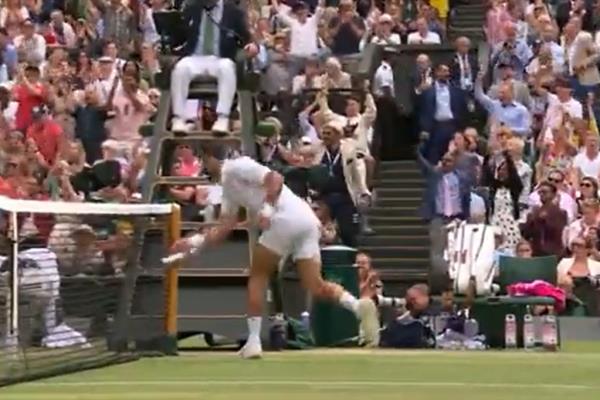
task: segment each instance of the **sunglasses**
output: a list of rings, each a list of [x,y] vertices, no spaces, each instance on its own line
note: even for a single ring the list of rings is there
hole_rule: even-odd
[[[594,186],[590,183],[585,182],[580,184],[580,187],[585,188],[591,188]]]

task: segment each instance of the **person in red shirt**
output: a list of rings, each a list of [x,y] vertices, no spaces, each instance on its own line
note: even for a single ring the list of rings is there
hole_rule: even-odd
[[[15,119],[15,124],[16,130],[25,132],[32,122],[32,112],[33,108],[44,104],[47,98],[48,93],[46,88],[40,80],[40,72],[38,67],[30,65],[25,67],[24,71],[20,71],[17,77],[17,83],[13,89],[13,98],[18,104]]]
[[[26,139],[32,139],[36,144],[41,157],[38,157],[38,161],[44,169],[50,169],[54,164],[62,145],[64,135],[61,126],[48,116],[48,111],[45,106],[35,106],[32,111],[32,124],[27,130],[26,135]]]

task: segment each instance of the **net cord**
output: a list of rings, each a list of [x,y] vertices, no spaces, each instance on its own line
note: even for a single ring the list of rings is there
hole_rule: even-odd
[[[61,213],[75,215],[109,215],[113,214],[130,215],[169,215],[172,211],[172,204],[126,204],[104,203],[86,203],[55,201],[50,202],[34,200],[16,200],[4,196],[0,196],[0,210],[15,213],[36,213],[59,214]]]

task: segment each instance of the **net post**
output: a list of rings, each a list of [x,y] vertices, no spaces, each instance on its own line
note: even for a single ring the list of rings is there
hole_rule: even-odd
[[[164,326],[167,340],[166,347],[167,353],[177,354],[177,329],[178,307],[178,269],[182,266],[182,261],[177,261],[169,266],[166,273],[165,284],[165,293],[166,297],[165,306],[165,315]],[[172,204],[172,210],[169,219],[167,233],[167,245],[169,249],[181,236],[181,207],[177,204]]]
[[[11,245],[9,282],[8,295],[8,300],[7,308],[9,318],[7,322],[8,326],[5,342],[6,348],[10,359],[14,359],[18,357],[19,318],[19,285],[18,256],[19,251],[18,228],[18,214],[15,212],[10,212],[10,241]]]

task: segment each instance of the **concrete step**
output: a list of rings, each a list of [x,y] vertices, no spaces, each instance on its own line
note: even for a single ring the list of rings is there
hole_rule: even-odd
[[[391,179],[378,180],[375,185],[378,190],[382,188],[387,188],[410,187],[417,187],[421,188],[425,186],[425,182],[422,177],[416,177],[412,178],[407,178],[395,179],[389,178]]]
[[[409,236],[420,235],[429,236],[429,231],[428,226],[421,219],[419,224],[412,223],[407,225],[392,224],[384,225],[378,225],[376,232],[377,235],[372,237],[383,236]]]
[[[406,216],[372,216],[368,219],[371,225],[377,231],[377,227],[384,226],[398,226],[403,227],[409,225],[418,225],[423,224],[422,218],[418,215]]]
[[[408,169],[393,169],[381,170],[377,175],[378,180],[397,179],[409,179],[422,178],[422,171],[416,168],[410,168]]]
[[[393,171],[415,170],[420,170],[416,162],[417,161],[409,160],[404,160],[402,161],[385,161],[381,163],[379,167],[379,171],[388,171],[395,170]]]
[[[413,216],[418,216],[418,209],[415,204],[415,206],[404,206],[384,207],[380,207],[376,206],[370,209],[368,213],[369,217],[380,217],[395,216],[399,217],[406,216],[412,217]]]
[[[424,189],[424,186],[417,186],[413,187],[407,187],[385,188],[377,188],[377,194],[379,198],[384,199],[388,197],[392,197],[396,198],[401,197],[410,197],[414,198],[416,197],[420,199],[422,198],[422,193]]]
[[[361,246],[370,247],[375,247],[404,246],[412,246],[429,245],[429,237],[425,234],[408,235],[404,233],[400,235],[383,235],[378,233],[376,236],[365,236],[360,239]]]
[[[421,258],[419,257],[427,258],[429,255],[429,248],[426,246],[391,246],[387,247],[375,246],[371,247],[369,246],[365,246],[360,248],[370,254],[372,258],[410,258]]]
[[[393,197],[383,197],[378,195],[375,201],[375,207],[413,207],[414,209],[418,209],[422,201],[421,196]]]

